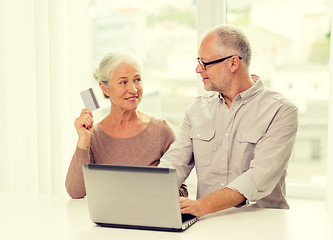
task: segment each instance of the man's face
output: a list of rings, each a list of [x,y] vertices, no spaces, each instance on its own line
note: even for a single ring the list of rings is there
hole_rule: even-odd
[[[199,73],[202,78],[204,85],[205,90],[210,91],[216,91],[222,93],[228,90],[231,83],[231,80],[228,75],[228,72],[226,68],[226,63],[229,60],[222,62],[209,65],[206,66],[206,70],[199,62],[196,68],[196,72]],[[203,62],[208,62],[216,60],[225,57],[227,57],[217,53],[216,48],[217,50],[216,43],[216,39],[215,35],[210,35],[203,39],[200,46],[198,53],[199,58]]]

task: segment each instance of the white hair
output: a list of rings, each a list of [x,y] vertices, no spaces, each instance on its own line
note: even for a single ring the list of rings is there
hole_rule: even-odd
[[[203,36],[203,39],[214,34],[217,38],[217,42],[216,51],[226,52],[227,50],[227,54],[236,54],[243,58],[243,60],[248,66],[251,61],[251,47],[248,39],[244,32],[239,28],[229,24],[222,24],[208,30]]]
[[[101,61],[98,68],[96,69],[94,73],[94,77],[98,82],[102,82],[105,85],[107,85],[113,73],[120,65],[124,63],[131,64],[138,66],[141,71],[143,70],[143,66],[142,63],[137,57],[134,53],[128,50],[116,50],[118,51],[113,51],[104,56]]]

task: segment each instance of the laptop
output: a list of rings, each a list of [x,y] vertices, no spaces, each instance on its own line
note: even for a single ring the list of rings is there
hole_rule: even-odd
[[[127,166],[96,164],[82,164],[89,211],[91,220],[97,225],[105,227],[114,227],[151,230],[172,231],[183,231],[196,222],[198,218],[189,214],[181,214],[176,170],[167,168],[151,167]]]

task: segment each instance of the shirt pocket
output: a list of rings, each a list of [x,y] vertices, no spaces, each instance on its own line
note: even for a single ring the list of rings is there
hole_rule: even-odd
[[[253,158],[254,158],[254,154],[255,148],[260,139],[262,138],[264,134],[260,132],[251,130],[247,131],[242,131],[238,134],[237,139],[238,140],[237,153],[239,161],[239,167],[238,171],[243,172],[249,169],[250,163]]]
[[[205,166],[210,164],[212,154],[213,144],[213,140],[215,136],[215,130],[208,128],[192,128],[190,132],[190,137],[192,140],[195,165],[200,167],[201,166]]]

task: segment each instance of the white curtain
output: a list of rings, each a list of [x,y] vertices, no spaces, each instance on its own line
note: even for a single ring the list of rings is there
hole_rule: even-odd
[[[90,44],[90,39],[88,11],[88,0],[0,0],[0,137],[1,141],[0,162],[0,191],[61,195],[65,193],[64,182],[67,169],[75,148],[77,138],[73,122],[83,106],[81,102],[79,92],[90,85],[91,81]]]
[[[328,144],[328,149],[327,170],[327,176],[326,207],[327,209],[331,214],[333,217],[333,19],[332,17],[331,24],[331,29],[330,50],[330,94],[329,109],[329,113]],[[331,10],[331,14],[333,17],[333,5],[332,3]]]

